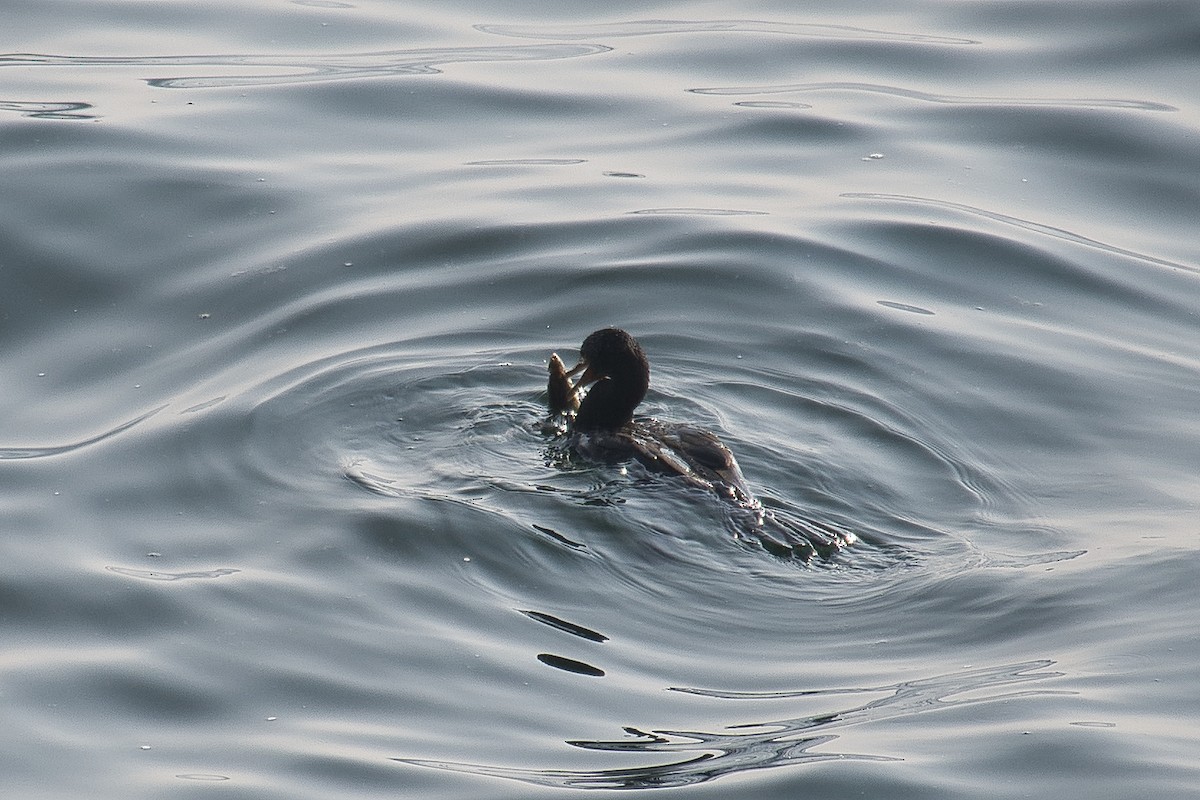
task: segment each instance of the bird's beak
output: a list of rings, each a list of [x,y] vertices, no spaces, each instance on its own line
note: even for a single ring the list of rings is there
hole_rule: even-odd
[[[570,377],[582,371],[583,373],[577,382],[573,384],[569,394],[573,395],[582,388],[604,377],[602,373],[592,368],[586,360],[582,360],[566,372],[566,377]]]

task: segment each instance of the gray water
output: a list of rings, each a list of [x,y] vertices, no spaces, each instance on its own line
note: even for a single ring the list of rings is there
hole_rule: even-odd
[[[1200,796],[1198,532],[1200,309],[1200,5],[1180,2],[842,2],[807,11],[790,4],[610,4],[593,12],[531,2],[506,7],[375,2],[18,3],[7,6],[0,41],[0,367],[4,388],[0,432],[1,795],[16,798],[572,798],[611,788],[672,797],[1107,798]],[[858,542],[828,560],[784,561],[730,535],[719,501],[669,479],[556,455],[555,437],[543,430],[545,366],[554,350],[570,361],[587,332],[613,323],[638,336],[654,366],[644,413],[717,431],[767,509],[853,531]]]

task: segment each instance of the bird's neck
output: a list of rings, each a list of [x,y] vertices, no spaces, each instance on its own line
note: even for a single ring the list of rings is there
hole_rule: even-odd
[[[631,422],[634,411],[645,395],[648,381],[638,380],[620,380],[609,377],[602,379],[593,385],[581,403],[573,424],[575,429],[586,431],[596,430],[605,431],[615,431]]]

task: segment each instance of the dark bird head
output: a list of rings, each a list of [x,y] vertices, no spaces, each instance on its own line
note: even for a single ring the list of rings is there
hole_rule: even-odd
[[[647,358],[637,341],[625,331],[617,328],[606,328],[594,332],[585,339],[580,349],[580,361],[567,375],[571,375],[582,370],[583,374],[573,388],[592,387],[581,402],[572,428],[582,431],[615,431],[632,421],[633,413],[646,394],[649,384],[649,366]]]

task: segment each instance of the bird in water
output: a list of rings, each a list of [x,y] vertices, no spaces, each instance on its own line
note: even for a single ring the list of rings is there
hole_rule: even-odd
[[[712,432],[686,424],[668,424],[633,414],[649,390],[649,362],[639,343],[626,330],[607,328],[592,332],[581,345],[579,363],[569,370],[556,353],[549,359],[548,404],[552,414],[564,414],[569,420],[569,431],[575,450],[585,456],[607,461],[636,460],[650,470],[677,476],[690,485],[711,492],[726,502],[732,529],[738,538],[753,540],[775,556],[808,560],[815,555],[827,556],[853,541],[853,535],[829,525],[780,517],[762,506],[749,490],[733,453]],[[569,378],[582,372],[573,385]]]

